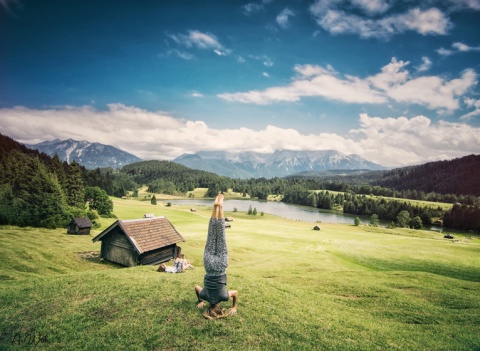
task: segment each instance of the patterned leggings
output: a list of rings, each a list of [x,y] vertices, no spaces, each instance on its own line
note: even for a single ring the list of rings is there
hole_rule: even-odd
[[[207,274],[216,276],[226,274],[225,271],[228,266],[228,255],[225,232],[225,224],[224,218],[217,219],[215,218],[210,218],[207,239],[204,254],[204,267]]]

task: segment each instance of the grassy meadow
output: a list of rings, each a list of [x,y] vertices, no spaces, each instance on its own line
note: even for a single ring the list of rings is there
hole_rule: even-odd
[[[235,218],[227,231],[230,259],[228,271],[228,288],[240,291],[238,315],[215,321],[205,320],[195,305],[194,284],[202,284],[204,272],[202,258],[211,208],[199,206],[193,214],[187,206],[167,206],[161,199],[156,207],[147,201],[113,199],[115,214],[121,219],[142,218],[144,213],[166,216],[187,240],[179,246],[196,268],[181,274],[157,273],[157,265],[126,268],[99,260],[100,243],[92,243],[92,238],[112,223],[114,219],[101,219],[102,228],[87,236],[67,235],[64,229],[51,230],[0,226],[0,350],[328,350],[480,350],[480,240],[477,236],[456,234],[456,240],[448,240],[436,232],[323,223],[320,231],[311,230],[314,224],[265,215],[251,216],[241,212],[225,214]]]

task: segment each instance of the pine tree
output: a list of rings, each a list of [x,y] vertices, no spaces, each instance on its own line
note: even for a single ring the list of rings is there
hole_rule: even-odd
[[[63,163],[62,162],[57,154],[55,154],[52,159],[52,161],[50,167],[51,172],[56,176],[60,185],[65,192],[66,189],[66,175],[64,169]]]
[[[85,206],[85,189],[83,180],[82,176],[82,172],[79,164],[75,160],[69,165],[69,170],[67,175],[66,188],[67,202],[69,206],[75,207],[83,209]]]

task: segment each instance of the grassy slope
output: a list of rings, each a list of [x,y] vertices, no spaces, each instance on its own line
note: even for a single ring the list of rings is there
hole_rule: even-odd
[[[128,268],[80,257],[82,252],[99,251],[100,245],[91,243],[92,236],[68,236],[65,230],[46,230],[0,227],[0,301],[0,350],[32,349],[28,342],[33,335],[42,339],[36,349],[54,350],[313,350],[478,350],[480,345],[480,239],[464,237],[455,242],[444,240],[441,234],[433,232],[363,227],[335,224],[321,224],[321,231],[312,231],[312,224],[265,215],[254,217],[239,213],[230,213],[235,219],[227,233],[230,254],[229,287],[240,291],[239,314],[223,320],[206,321],[194,306],[193,286],[203,281],[202,256],[210,208],[197,207],[197,213],[190,213],[189,208],[156,206],[133,200],[115,200],[115,213],[122,219],[142,217],[145,212],[166,215],[187,240],[181,244],[184,254],[199,268],[175,275],[159,273],[151,266]],[[112,220],[103,220],[104,229]]]

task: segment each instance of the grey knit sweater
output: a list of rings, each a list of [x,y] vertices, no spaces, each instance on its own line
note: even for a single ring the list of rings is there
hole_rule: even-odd
[[[207,275],[214,276],[226,275],[226,269],[228,266],[228,255],[225,232],[225,222],[223,218],[219,219],[214,218],[210,218],[208,230],[208,234],[204,254],[204,267]]]

